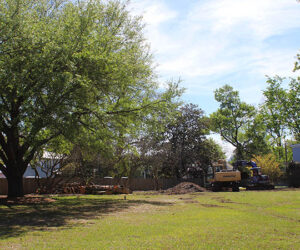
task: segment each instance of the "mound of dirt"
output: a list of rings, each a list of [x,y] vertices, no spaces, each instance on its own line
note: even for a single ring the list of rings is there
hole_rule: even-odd
[[[208,191],[204,188],[196,184],[189,182],[183,182],[173,187],[166,190],[163,190],[162,193],[171,194],[182,194],[198,192],[206,192]]]

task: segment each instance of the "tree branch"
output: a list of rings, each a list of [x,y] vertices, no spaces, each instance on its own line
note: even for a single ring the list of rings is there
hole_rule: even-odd
[[[5,138],[2,133],[1,131],[0,133],[0,145],[5,152],[9,151],[8,150],[7,144],[5,140]]]
[[[8,165],[9,162],[5,153],[0,149],[0,157],[6,166],[7,165]]]
[[[233,140],[231,140],[226,136],[224,135],[222,131],[220,131],[221,136],[226,140],[224,141],[226,141],[232,145],[236,147],[238,146],[236,145],[231,141]]]
[[[33,159],[34,155],[38,149],[40,147],[61,134],[61,131],[59,131],[48,138],[43,140],[41,140],[35,144],[33,148],[30,150],[29,154],[26,158],[24,162],[26,166],[27,165],[28,165],[32,159]]]
[[[5,121],[3,116],[1,116],[0,121],[0,127],[2,127],[1,131],[2,130],[6,135],[8,132],[9,128],[6,122]]]
[[[126,113],[128,113],[140,111],[153,105],[159,104],[159,103],[167,101],[165,100],[161,100],[156,102],[155,102],[142,106],[141,107],[127,110],[110,111],[106,112],[106,114],[113,115],[121,114]]]
[[[6,177],[7,175],[7,169],[1,162],[0,164],[0,170]]]

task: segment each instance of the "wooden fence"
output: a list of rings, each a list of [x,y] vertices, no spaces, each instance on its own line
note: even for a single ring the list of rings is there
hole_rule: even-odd
[[[133,191],[147,191],[151,190],[160,189],[164,190],[172,187],[182,182],[192,182],[198,185],[203,186],[204,182],[202,178],[190,179],[159,179],[157,180],[153,179],[135,178],[127,180],[128,179],[119,179],[99,178],[95,178],[92,182],[99,185],[115,185],[119,184],[128,187]],[[23,181],[24,194],[34,193],[38,187],[35,179],[28,178],[24,178]],[[0,195],[7,195],[7,180],[4,178],[0,178]],[[43,179],[40,180],[43,181]]]
[[[23,181],[23,185],[24,193],[27,194],[35,192],[37,188],[37,184],[34,179],[24,178]],[[0,178],[0,195],[6,195],[8,190],[7,186],[7,182],[6,178]]]

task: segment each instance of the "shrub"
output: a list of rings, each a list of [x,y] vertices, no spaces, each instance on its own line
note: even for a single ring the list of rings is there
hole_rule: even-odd
[[[274,154],[265,154],[267,155],[258,156],[254,156],[255,159],[254,160],[261,169],[262,173],[269,176],[270,180],[273,182],[278,180],[283,174],[283,173],[280,168],[280,164],[281,163],[277,162],[276,157]]]

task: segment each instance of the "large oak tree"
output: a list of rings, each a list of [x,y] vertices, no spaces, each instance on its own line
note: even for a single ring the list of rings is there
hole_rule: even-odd
[[[142,120],[151,109],[169,100],[175,95],[176,87],[165,93],[158,94],[148,46],[145,42],[142,31],[143,27],[140,17],[134,17],[129,14],[124,3],[117,1],[105,1],[21,0],[0,0],[0,162],[0,169],[8,179],[8,196],[13,197],[23,195],[22,179],[24,172],[38,151],[51,140],[60,136],[72,138],[81,131],[93,131],[101,140],[110,135],[127,134],[129,127]]]

